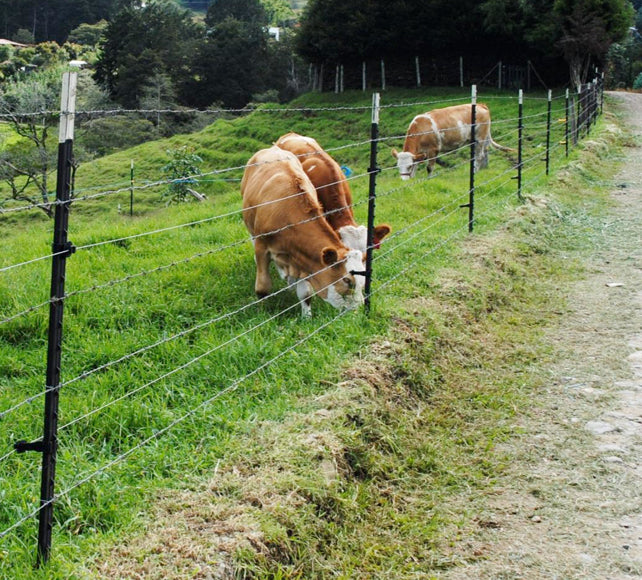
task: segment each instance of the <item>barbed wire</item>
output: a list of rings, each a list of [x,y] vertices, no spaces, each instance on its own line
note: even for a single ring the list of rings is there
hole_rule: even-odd
[[[235,390],[246,380],[294,350],[347,313],[349,311],[343,311],[286,349],[280,352],[276,356],[230,384],[227,388],[207,399],[188,412],[153,434],[100,468],[83,477],[74,484],[56,495],[49,502],[42,502],[37,509],[20,519],[7,529],[0,533],[0,539],[4,538],[12,531],[30,519],[36,516],[43,508],[68,495],[73,491],[127,458],[153,441],[158,439],[172,428],[193,416],[200,410],[226,394]],[[394,276],[378,286],[370,295],[381,292],[402,275],[422,261],[442,248],[468,228],[467,224],[458,229],[445,239],[413,261]],[[104,409],[105,405],[63,426],[61,430],[74,424]],[[210,354],[206,351],[188,363],[186,365],[190,365]],[[289,310],[298,306],[299,302],[274,315],[274,318]],[[168,374],[153,380],[148,386],[171,375]],[[170,372],[173,374],[184,369],[184,364]],[[529,181],[530,183],[542,175],[542,171],[538,176]],[[114,404],[123,398],[122,397],[108,405]],[[386,257],[381,254],[376,260]],[[0,463],[6,457],[0,457]],[[222,344],[214,348],[222,348]],[[144,386],[135,391],[141,390]]]
[[[22,518],[7,529],[0,533],[0,539],[4,538],[12,531],[36,515],[45,507],[65,496],[69,494],[82,485],[89,482],[98,475],[106,472],[116,465],[123,462],[134,453],[141,449],[153,441],[158,439],[171,429],[221,397],[237,389],[244,381],[260,372],[276,361],[290,353],[327,327],[346,314],[347,311],[340,313],[305,336],[286,349],[280,352],[274,357],[248,373],[244,376],[237,379],[232,382],[225,388],[211,397],[200,403],[185,414],[171,422],[163,428],[154,433],[124,453],[120,455],[98,469],[84,475],[72,485],[68,487],[54,497],[51,501],[43,503],[34,511]],[[223,348],[232,342],[241,339],[257,328],[269,322],[279,316],[298,306],[301,302],[298,302],[293,305],[272,316],[258,325],[244,331],[240,334],[214,347],[208,351],[202,353],[195,358],[165,374],[165,375],[155,378],[152,382],[137,388],[136,390],[93,410],[90,412],[69,422],[62,427],[61,430],[68,428],[82,420],[86,419],[93,415],[118,402],[161,380],[176,373],[201,360],[216,350]],[[393,276],[377,287],[370,295],[374,295],[385,290],[396,280],[428,256],[438,251],[451,241],[461,234],[469,225],[466,223],[436,245],[431,247],[430,249]],[[408,232],[430,218],[435,216],[451,206],[456,204],[459,200],[454,200],[449,204],[440,208],[434,212],[417,220],[389,237],[385,243],[389,243],[391,240],[400,239],[402,235]],[[406,239],[401,243],[389,249],[385,252],[380,253],[375,257],[375,261],[384,259],[390,255],[397,249],[405,244],[409,243],[427,230],[442,222],[455,213],[456,210],[443,216],[435,223]],[[160,271],[161,268],[168,268],[180,263],[194,259],[203,255],[208,255],[210,251],[197,254],[166,266],[153,269],[153,271]],[[39,261],[57,255],[53,254],[48,256],[38,258],[19,264],[12,265],[4,268],[0,268],[0,272],[5,271],[23,265]],[[480,200],[485,199],[511,181],[507,180],[490,191],[485,192],[476,199]],[[51,300],[32,307],[23,312],[15,315],[1,323],[10,320],[39,308],[52,302]],[[523,181],[521,186],[525,187],[533,183],[540,178],[545,172],[544,168],[532,178]],[[340,108],[325,108],[317,110],[370,110],[372,107],[342,107]],[[536,154],[522,162],[522,167],[530,167],[530,164],[539,159],[542,154]],[[481,188],[496,180],[509,171],[514,171],[515,167],[511,169],[476,186],[476,187]],[[186,333],[202,328],[212,321],[207,322],[177,334],[174,338],[182,336]],[[587,115],[586,122],[578,123],[577,132],[579,134],[580,129],[586,125],[590,125],[591,117]],[[365,141],[357,145],[353,144],[342,146],[335,150],[339,150],[345,148],[370,144],[370,141]],[[392,195],[392,192],[399,191],[405,186],[384,192],[378,196]],[[184,227],[201,223],[201,221],[197,221],[190,224],[185,224],[171,227],[167,229],[174,229],[177,227]],[[249,308],[262,301],[263,298],[243,307],[237,313],[246,308]],[[264,299],[272,297],[279,292],[289,290],[293,285],[289,285]],[[493,207],[499,203],[503,203],[507,197],[515,192],[511,192],[492,205]],[[75,294],[92,291],[94,287],[77,291],[76,290]],[[489,213],[490,209],[485,210],[476,214],[482,217]],[[413,103],[411,104],[398,104],[393,106],[414,106],[422,103]],[[559,144],[551,146],[550,151],[558,149],[562,145]],[[97,244],[90,244],[80,248],[81,249],[103,244],[102,242]],[[0,458],[0,463],[10,455],[11,453]],[[218,318],[231,316],[235,313],[228,313]],[[0,413],[0,420],[4,417],[7,411]],[[73,380],[78,381],[82,378],[87,378],[82,375]],[[127,187],[121,191],[130,191],[132,187]],[[365,173],[359,176],[360,178],[371,174]],[[151,349],[154,345],[149,345],[143,348]],[[433,175],[423,179],[427,181],[433,177]],[[107,287],[110,283],[116,281],[111,281],[101,287]],[[135,353],[130,353],[129,358],[135,356]],[[292,227],[299,224],[292,224],[285,227]],[[545,113],[534,115],[530,118],[545,114]],[[456,167],[468,162],[462,162],[454,167]],[[216,218],[226,217],[226,215],[216,216]],[[32,400],[42,395],[38,393]],[[470,146],[464,146],[459,149],[466,149]],[[123,282],[131,277],[124,277]],[[246,243],[244,242],[236,242],[235,244]],[[44,204],[37,204],[38,208]],[[139,275],[146,275],[142,271]],[[120,241],[128,238],[119,238]],[[415,180],[416,185],[420,180]],[[464,100],[462,99],[452,99],[455,100]],[[384,138],[378,141],[384,141]],[[243,169],[247,166],[242,166]],[[3,213],[0,209],[0,214]]]

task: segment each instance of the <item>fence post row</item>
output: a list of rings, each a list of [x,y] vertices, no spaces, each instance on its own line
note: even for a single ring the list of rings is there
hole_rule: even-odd
[[[42,453],[41,489],[37,562],[40,564],[48,560],[51,548],[56,457],[58,444],[57,435],[62,346],[63,314],[65,287],[66,260],[76,249],[67,239],[68,229],[73,147],[74,120],[77,77],[77,72],[68,72],[63,74],[59,137],[56,202],[52,251],[51,292],[47,361],[43,436],[42,440],[33,442],[20,441],[15,444],[16,452],[36,451]]]
[[[522,166],[523,144],[523,90],[519,88],[518,105],[518,164],[517,168],[518,172],[517,176],[518,186],[517,192],[519,201],[523,199],[522,194]]]
[[[477,90],[476,84],[471,86],[471,131],[470,138],[471,142],[470,147],[470,169],[469,192],[469,203],[460,205],[461,208],[468,207],[468,231],[472,233],[474,225],[474,204],[475,182],[475,173],[476,169],[475,165],[476,151],[476,112]]]
[[[370,297],[372,278],[372,262],[374,246],[374,229],[376,202],[376,177],[379,170],[377,163],[377,154],[379,131],[378,125],[379,121],[380,97],[380,93],[373,93],[372,105],[371,140],[369,175],[369,193],[367,239],[366,264],[365,274],[366,278],[365,285],[365,310],[368,315],[370,311]]]
[[[549,88],[548,92],[547,111],[547,122],[546,145],[546,156],[545,160],[546,164],[546,175],[549,176],[550,158],[550,144],[551,122],[552,94],[552,92]]]

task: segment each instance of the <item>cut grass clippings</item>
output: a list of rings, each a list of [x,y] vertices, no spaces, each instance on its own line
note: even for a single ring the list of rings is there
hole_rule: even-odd
[[[481,552],[464,553],[452,548],[471,525],[490,527],[496,524],[475,510],[478,498],[490,493],[510,458],[499,444],[520,432],[520,419],[536,402],[554,348],[544,340],[544,329],[558,320],[565,310],[564,285],[582,275],[582,256],[600,247],[599,217],[608,202],[598,183],[606,183],[615,170],[614,158],[621,135],[609,121],[570,166],[511,212],[502,227],[469,237],[450,254],[448,264],[436,273],[415,270],[413,282],[388,294],[374,314],[390,321],[391,331],[373,341],[360,355],[342,363],[340,377],[324,385],[325,393],[304,398],[283,419],[246,423],[208,479],[188,477],[174,488],[160,491],[150,513],[141,517],[141,528],[125,541],[117,538],[99,553],[78,577],[173,579],[194,578],[426,578],[461,561],[484,557]],[[469,498],[471,508],[452,510]]]

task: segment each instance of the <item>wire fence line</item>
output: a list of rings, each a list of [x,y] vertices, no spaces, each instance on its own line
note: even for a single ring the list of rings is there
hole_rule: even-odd
[[[89,195],[76,195],[87,190],[79,189],[73,197],[67,203],[74,203],[94,200],[103,196],[123,193],[131,190],[142,191],[179,182],[183,179],[194,179],[236,171],[244,171],[245,165],[218,169],[201,174],[190,175],[180,179],[170,179],[158,180],[142,185],[133,186],[125,184],[119,187],[110,187],[106,190]],[[281,107],[269,108],[261,107],[257,108],[204,110],[203,113],[212,113],[267,112],[285,114],[289,112],[306,113],[348,111],[367,111],[369,107],[360,106],[358,107],[301,107],[295,108]],[[85,114],[90,115],[122,113],[135,114],[153,114],[184,113],[186,111],[166,109],[128,109],[129,110],[97,110],[85,111],[79,110],[74,113],[76,116]],[[381,109],[392,108],[404,108],[418,106],[432,106],[450,104],[455,102],[466,103],[466,98],[458,98],[427,101],[385,104],[381,105]],[[0,207],[0,215],[54,206],[60,202],[54,201],[49,202],[35,203],[17,207]],[[346,148],[357,147],[371,144],[370,140],[326,149],[327,152],[339,151]],[[57,111],[44,111],[36,113],[23,113],[27,116],[31,114],[37,115],[48,114],[53,116],[61,114]],[[492,120],[492,125],[496,125],[515,121],[512,119]],[[404,134],[382,138],[382,140],[396,140],[406,138]],[[589,98],[589,93],[584,93],[580,99],[581,104]],[[514,97],[492,95],[493,99],[503,98],[516,99]],[[524,99],[541,100],[541,98],[524,96]],[[542,116],[547,113],[535,113],[533,117]],[[414,135],[424,135],[432,132],[428,131]],[[557,99],[564,97],[558,95]],[[459,130],[454,128],[447,130]],[[526,120],[531,117],[527,115]]]
[[[437,228],[446,228],[462,208],[462,203],[472,194],[467,190],[437,208],[428,208],[426,213],[397,228],[385,240],[373,263],[391,268],[391,258],[410,246],[420,254],[386,275],[367,296],[376,296],[391,289],[392,285],[425,260],[461,236],[470,225],[465,223],[440,239],[426,238],[429,232],[439,235]],[[28,513],[11,522],[0,524],[0,539],[7,539],[13,531],[42,512],[46,507],[113,468],[190,417],[195,415],[220,398],[237,390],[241,384],[291,353],[346,315],[343,310],[241,377],[231,380],[227,386],[138,442],[129,449],[92,471],[79,475],[75,481]],[[77,389],[89,378],[128,362],[171,342],[178,341],[218,323],[227,322],[250,309],[292,289],[298,282],[287,284],[273,293],[138,347],[109,361],[83,370],[72,378],[23,399],[0,411],[0,426],[8,416],[41,399],[49,389],[66,393],[73,384]],[[66,432],[72,427],[99,415],[108,409],[193,366],[215,353],[241,341],[252,333],[269,326],[277,319],[299,307],[300,300],[222,338],[214,345],[203,344],[202,352],[138,385],[66,421],[59,429]],[[236,240],[157,266],[69,292],[64,297],[41,302],[0,320],[1,327],[33,313],[54,302],[101,291],[207,257],[233,249],[250,241],[246,234],[243,240]],[[475,185],[478,201],[491,200],[477,216],[492,215],[492,208],[516,199],[515,190],[507,187],[515,178],[502,179],[517,169],[512,161],[507,169]],[[400,203],[398,196],[410,196],[415,190],[426,196],[431,182],[459,171],[470,162],[465,160],[427,175],[377,192],[376,197],[382,202]],[[247,208],[188,222],[77,246],[78,251],[170,232],[183,228],[208,224],[224,218],[238,218]],[[382,144],[405,137],[405,135],[370,139],[340,146],[326,151],[335,151]],[[348,177],[346,181],[354,183],[396,170],[396,166],[386,166]],[[541,166],[542,155],[541,150],[520,159],[520,168],[526,172]],[[526,125],[532,140],[551,133],[551,122]],[[289,229],[329,215],[332,211],[281,227],[260,236],[274,236]],[[492,124],[523,123],[538,119],[547,113],[536,113],[513,118],[496,120]],[[58,252],[0,268],[0,273],[50,258],[63,252]],[[440,101],[389,104],[389,108],[411,107],[458,101],[463,99],[451,99]],[[439,160],[455,158],[470,149],[470,145],[464,145],[437,156]],[[338,107],[313,109],[317,111],[367,111],[372,107]],[[536,182],[548,170],[548,166],[529,178],[519,184],[524,187]],[[245,169],[246,165],[215,170],[205,176],[210,176]],[[583,123],[578,122],[576,132],[588,131],[593,118],[587,116]],[[103,191],[74,201],[88,201],[114,192]],[[0,456],[0,465],[4,464],[17,453],[15,449]],[[564,144],[556,138],[557,143],[547,149],[547,154],[558,151]],[[368,198],[349,204],[350,210],[369,202]],[[174,181],[165,180],[139,187],[151,188]],[[512,137],[517,130],[512,129],[504,135]],[[130,191],[130,187],[122,187],[119,192]],[[342,183],[337,180],[326,187]],[[284,113],[297,110],[284,108]],[[568,116],[568,104],[563,110]],[[372,243],[367,250],[376,249]],[[303,279],[309,280],[316,272]],[[298,193],[286,199],[303,195]],[[279,202],[269,202],[256,207]],[[564,135],[568,138],[568,126]],[[430,247],[424,251],[426,242]]]

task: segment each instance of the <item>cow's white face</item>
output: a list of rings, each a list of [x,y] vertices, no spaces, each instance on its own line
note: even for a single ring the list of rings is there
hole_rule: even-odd
[[[366,252],[367,248],[367,228],[364,226],[353,226],[350,225],[341,227],[338,231],[342,241],[346,247],[352,250],[358,250],[361,252]]]
[[[364,303],[364,296],[363,292],[365,284],[365,275],[353,275],[349,274],[348,279],[341,280],[330,286],[328,289],[326,301],[336,308],[342,310],[352,310],[357,308]],[[350,250],[346,256],[345,265],[347,272],[358,271],[364,271],[363,254],[360,250]]]
[[[397,154],[397,166],[399,170],[402,180],[408,180],[414,177],[416,173],[417,168],[417,164],[412,153],[408,152],[402,152]]]

